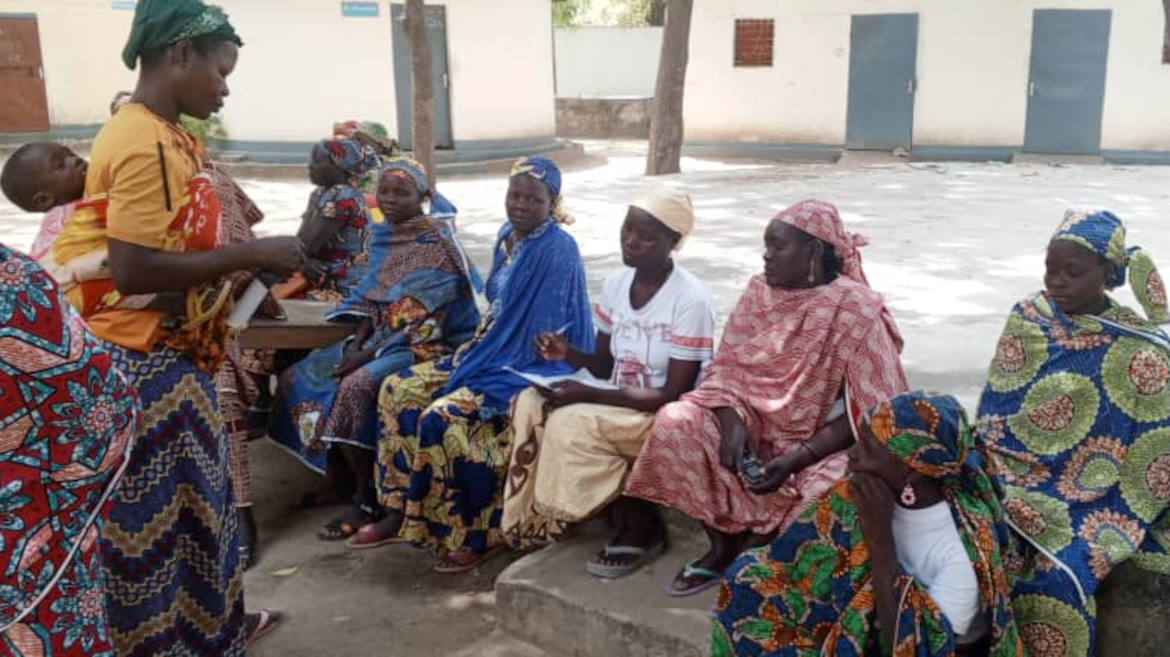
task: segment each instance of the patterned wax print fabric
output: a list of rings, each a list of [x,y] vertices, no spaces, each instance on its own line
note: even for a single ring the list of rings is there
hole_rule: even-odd
[[[511,411],[515,445],[508,471],[502,528],[510,543],[517,548],[557,541],[570,524],[593,515],[619,496],[627,474],[653,422],[655,414],[617,406],[581,403],[548,410],[543,396],[532,387],[516,397]],[[716,319],[712,299],[701,281],[678,263],[652,299],[637,310],[629,304],[635,269],[622,268],[607,278],[594,309],[598,333],[610,336],[613,367],[609,383],[626,388],[660,388],[666,384],[668,367],[671,360],[699,362],[700,367],[711,359]]]
[[[1052,239],[1071,241],[1099,255],[1112,265],[1112,278],[1105,283],[1109,289],[1120,287],[1128,278],[1131,290],[1141,306],[1147,318],[1155,323],[1165,323],[1170,320],[1164,283],[1151,256],[1138,246],[1126,246],[1126,230],[1121,221],[1109,211],[1090,213],[1070,210]]]
[[[319,281],[310,281],[313,287],[307,296],[317,300],[336,302],[345,297],[351,287],[361,280],[365,272],[368,258],[366,244],[371,217],[363,194],[350,185],[335,185],[330,187],[317,188],[311,195],[306,219],[337,222],[339,226],[337,231],[329,241],[318,253],[309,255],[323,265],[324,277]]]
[[[510,254],[503,248],[513,227],[506,223],[497,242],[493,267],[486,286],[490,307],[472,339],[451,356],[415,366],[386,379],[379,394],[379,436],[376,481],[381,505],[406,515],[400,535],[412,541],[452,551],[463,549],[483,550],[503,543],[500,525],[504,479],[511,452],[511,431],[508,410],[512,398],[529,384],[503,368],[547,374],[568,373],[568,365],[541,361],[535,352],[534,337],[540,332],[564,328],[563,334],[581,350],[592,351],[594,336],[582,263],[574,238],[550,220],[515,244]]]
[[[119,656],[146,657],[159,654],[243,656],[244,652],[244,607],[242,571],[239,567],[238,530],[229,474],[229,446],[219,408],[214,379],[183,354],[163,347],[145,353],[111,344],[112,359],[137,391],[143,407],[143,418],[123,481],[114,495],[114,503],[100,541],[106,577],[106,603],[114,646]]]
[[[626,494],[674,507],[720,531],[738,533],[747,530],[763,534],[782,529],[844,476],[847,460],[845,452],[837,453],[795,474],[789,484],[768,495],[753,494],[737,476],[719,462],[721,436],[715,408],[734,408],[758,442],[758,457],[764,462],[797,448],[825,424],[836,401],[844,396],[853,415],[908,388],[899,357],[901,337],[879,294],[856,280],[841,275],[829,283],[806,289],[771,288],[762,274],[754,276],[726,324],[721,344],[698,388],[659,410],[653,427],[626,483]]]
[[[854,656],[881,654],[871,567],[857,509],[847,481],[841,481],[768,545],[742,554],[724,576],[716,606],[711,655],[718,657],[767,655],[810,657],[819,655]],[[1026,657],[1009,601],[1009,589],[1002,565],[1001,549],[1007,536],[996,484],[988,473],[988,454],[979,439],[970,431],[964,411],[953,397],[921,392],[905,393],[879,405],[867,419],[875,438],[913,470],[939,482],[978,582],[981,615],[987,620],[991,657]],[[944,657],[956,655],[957,637],[950,623],[930,595],[926,584],[903,570],[894,585],[899,599],[893,654],[898,656]]]
[[[92,218],[93,231],[85,231],[76,242],[68,243],[69,250],[79,255],[104,251],[107,238],[167,252],[207,251],[219,247],[221,207],[203,145],[183,128],[155,114],[143,104],[131,102],[122,107],[101,130],[94,141],[86,184],[86,200],[106,200],[105,216]],[[94,332],[102,338],[128,348],[147,352],[160,343],[189,355],[205,372],[214,372],[223,360],[230,284],[227,280],[195,287],[187,292],[187,314],[173,331],[165,328],[163,314],[134,303],[131,309],[120,303],[123,299],[109,282],[110,291],[93,304],[87,299],[79,306]],[[77,211],[50,250],[59,262],[70,261],[65,248]]]
[[[1170,342],[1155,324],[1110,299],[1108,309],[1100,315],[1065,315],[1040,292],[1014,306],[999,341],[979,407],[978,428],[994,452],[1005,491],[1005,507],[1017,541],[1017,553],[1008,561],[1014,576],[1013,604],[1032,657],[1085,657],[1095,653],[1095,591],[1114,566],[1132,557],[1146,567],[1170,574],[1170,536],[1166,509],[1170,499]]]
[[[384,378],[413,364],[442,357],[471,337],[479,318],[459,251],[442,224],[424,215],[392,226],[389,222],[375,223],[371,243],[371,262],[364,278],[341,304],[327,315],[330,320],[353,322],[368,318],[373,326],[373,333],[360,348],[377,350],[373,360],[339,380],[334,374],[348,340],[316,350],[282,375],[283,407],[277,417],[272,439],[313,470],[325,473],[328,443],[341,442],[372,450],[376,448],[376,410],[378,389]]]
[[[0,244],[0,473],[0,653],[20,657],[113,656],[111,634],[104,606],[104,574],[97,544],[98,532],[124,470],[138,422],[138,404],[132,388],[114,366],[101,341],[93,336],[60,292],[52,277],[34,262]]]

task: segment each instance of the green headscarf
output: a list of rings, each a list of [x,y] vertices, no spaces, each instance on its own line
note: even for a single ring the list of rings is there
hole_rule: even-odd
[[[123,62],[129,69],[134,70],[140,54],[169,46],[182,40],[214,35],[239,46],[244,44],[231,25],[225,12],[220,7],[207,5],[200,0],[139,0],[130,34],[122,55]]]

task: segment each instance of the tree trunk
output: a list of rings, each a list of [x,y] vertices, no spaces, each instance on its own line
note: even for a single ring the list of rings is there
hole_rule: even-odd
[[[693,0],[668,0],[663,39],[652,111],[646,174],[657,175],[680,172],[681,149],[683,138],[683,102],[688,53],[689,37]]]
[[[1162,0],[1164,15],[1164,33],[1162,55],[1162,64],[1170,64],[1170,0]]]
[[[425,166],[432,186],[434,182],[435,136],[434,95],[432,67],[424,9],[424,0],[406,0],[405,13],[405,30],[410,44],[412,63],[413,116],[412,137],[414,158]]]

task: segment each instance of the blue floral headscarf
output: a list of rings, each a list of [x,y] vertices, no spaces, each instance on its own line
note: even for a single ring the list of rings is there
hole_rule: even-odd
[[[1107,289],[1112,289],[1122,286],[1128,277],[1132,291],[1150,320],[1161,323],[1170,320],[1164,283],[1151,257],[1139,247],[1126,248],[1126,230],[1121,220],[1112,213],[1104,210],[1093,213],[1067,211],[1064,220],[1053,236],[1052,241],[1070,241],[1095,253],[1112,265],[1112,275],[1106,282]]]
[[[360,176],[369,171],[378,167],[381,161],[373,150],[354,139],[343,139],[323,140],[321,143],[329,153],[332,162],[347,175],[354,177]]]
[[[562,183],[562,174],[556,163],[549,158],[538,156],[531,156],[518,159],[511,168],[510,177],[526,175],[540,181],[547,187],[552,198],[552,206],[549,215],[557,222],[563,224],[573,224],[573,218],[563,210],[561,193]]]

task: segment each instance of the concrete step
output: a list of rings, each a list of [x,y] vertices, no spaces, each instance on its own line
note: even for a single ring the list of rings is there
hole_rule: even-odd
[[[1012,164],[1034,164],[1055,166],[1078,165],[1103,165],[1105,161],[1102,155],[1074,155],[1033,153],[1017,152],[1012,159]]]
[[[701,657],[709,653],[710,609],[715,602],[716,588],[688,598],[672,598],[663,591],[683,564],[706,551],[707,543],[696,523],[670,518],[672,545],[666,554],[627,578],[610,581],[597,579],[585,572],[585,564],[602,546],[610,533],[602,522],[584,524],[571,539],[521,558],[502,572],[496,583],[498,628],[508,635],[556,654],[577,657],[610,657],[616,654],[631,657]]]

